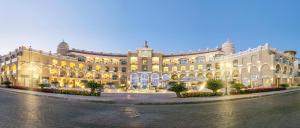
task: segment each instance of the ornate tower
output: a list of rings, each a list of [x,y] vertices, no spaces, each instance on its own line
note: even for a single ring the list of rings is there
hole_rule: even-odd
[[[233,43],[229,40],[225,41],[222,45],[222,51],[227,55],[236,53],[235,52],[235,48]]]
[[[58,45],[57,49],[57,53],[61,55],[66,56],[69,50],[69,46],[64,40]]]

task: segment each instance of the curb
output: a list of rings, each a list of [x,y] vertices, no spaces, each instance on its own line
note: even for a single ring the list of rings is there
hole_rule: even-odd
[[[193,104],[210,103],[220,102],[229,101],[235,101],[239,100],[252,99],[256,98],[272,96],[284,94],[291,93],[293,93],[297,91],[300,91],[300,89],[294,89],[296,90],[291,90],[283,92],[277,93],[272,94],[260,95],[245,97],[226,99],[209,100],[205,101],[194,101],[178,102],[146,102],[142,103],[144,102],[137,103],[134,105],[172,105],[189,104]]]
[[[7,93],[21,94],[25,94],[29,95],[38,96],[50,98],[57,99],[62,99],[70,101],[81,101],[86,102],[101,103],[110,104],[114,104],[117,102],[110,100],[95,100],[87,99],[75,98],[71,98],[67,96],[72,96],[74,95],[61,94],[57,94],[57,96],[53,96],[42,94],[34,94],[27,92],[21,92],[23,91],[27,91],[29,90],[25,90],[9,89],[0,87],[0,91],[9,92]],[[60,96],[60,95],[64,95],[65,96]],[[39,92],[37,93],[41,93],[43,92]]]
[[[28,90],[21,90],[13,89],[1,88],[0,86],[0,91],[3,91],[11,93],[27,94],[28,95],[38,96],[51,98],[58,99],[62,99],[70,101],[76,101],[89,102],[96,103],[115,104],[124,104],[143,105],[172,105],[189,104],[193,104],[210,103],[228,101],[233,101],[247,99],[252,99],[261,97],[265,97],[270,96],[283,94],[296,92],[300,90],[299,88],[285,90],[283,91],[276,91],[272,93],[268,92],[259,93],[255,93],[260,95],[253,95],[254,93],[252,95],[246,96],[249,94],[239,95],[244,97],[234,97],[230,98],[218,97],[213,97],[216,98],[216,99],[212,99],[197,101],[184,101],[185,98],[184,97],[182,101],[176,101],[172,102],[168,101],[164,102],[165,101],[160,102],[154,101],[146,102],[140,101],[124,100],[120,101],[116,100],[110,100],[88,99],[80,97],[76,97],[75,95],[57,94],[52,95],[47,95],[47,93],[35,92],[31,93],[29,92],[25,92]],[[222,99],[217,99],[218,98],[224,98]],[[196,96],[195,98],[192,99],[196,99]],[[50,94],[52,93],[48,93]]]

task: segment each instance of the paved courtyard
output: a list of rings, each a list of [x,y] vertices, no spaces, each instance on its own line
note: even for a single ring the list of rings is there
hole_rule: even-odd
[[[209,103],[196,104],[174,105],[139,105],[117,104],[106,104],[74,101],[36,96],[25,94],[6,92],[8,91],[0,91],[0,128],[67,128],[86,127],[90,128],[117,127],[124,127],[141,128],[145,127],[184,128],[190,127],[225,128],[252,128],[256,127],[273,128],[280,128],[284,127],[297,128],[300,126],[300,91],[289,93],[259,98],[244,100]]]

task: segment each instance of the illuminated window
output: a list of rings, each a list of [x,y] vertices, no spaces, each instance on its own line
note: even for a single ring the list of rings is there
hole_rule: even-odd
[[[171,62],[173,64],[178,64],[178,59],[172,59]]]
[[[166,65],[170,64],[170,59],[164,59],[163,62],[164,65]]]
[[[220,63],[216,63],[215,66],[216,69],[220,69]]]
[[[70,68],[74,68],[75,67],[75,63],[70,62],[72,63],[70,63]]]
[[[185,66],[181,66],[181,71],[185,71],[186,69],[186,67]]]
[[[164,72],[168,72],[169,71],[168,67],[164,67],[163,70]]]
[[[90,72],[89,71],[86,75],[86,78],[89,79],[93,79],[93,74]]]
[[[239,77],[239,71],[238,70],[234,70],[232,75],[234,76],[232,77]]]
[[[152,59],[152,63],[155,64],[159,64],[159,57],[153,57]]]
[[[64,67],[66,66],[66,62],[65,61],[61,61],[61,66]]]
[[[148,62],[147,58],[143,58],[142,60],[142,64],[145,65],[149,64],[148,63]]]
[[[103,77],[105,79],[110,79],[110,75],[108,74],[104,74]]]
[[[5,72],[9,72],[9,66],[6,65],[5,68]]]
[[[203,79],[203,74],[201,73],[200,73],[196,76],[201,79],[202,77]]]
[[[216,72],[215,75],[215,76],[217,79],[221,78],[221,73],[220,72]]]
[[[116,59],[113,59],[112,61],[114,65],[118,65],[119,63],[120,62]]]
[[[107,58],[103,58],[103,63],[106,64],[110,63],[110,60]]]
[[[137,65],[131,65],[131,72],[133,72],[137,70]]]
[[[14,64],[12,64],[11,69],[11,71],[15,73],[16,71],[16,65]]]
[[[54,59],[53,58],[52,63],[53,65],[57,65],[58,61]]]
[[[207,73],[206,76],[206,78],[210,79],[214,78],[213,77],[212,73]]]
[[[83,64],[79,64],[79,68],[82,69],[83,69],[84,65]]]
[[[193,71],[194,70],[194,66],[192,64],[189,69],[189,70]]]
[[[152,71],[155,72],[159,72],[159,66],[157,65],[153,65],[152,67]]]
[[[96,65],[95,68],[96,71],[100,71],[101,68],[100,65]]]
[[[130,63],[133,64],[137,64],[137,57],[131,57],[130,59]]]
[[[175,66],[173,66],[172,69],[172,71],[177,71],[177,67]]]
[[[178,78],[177,74],[173,74],[171,77],[172,80],[178,80]]]
[[[198,65],[198,70],[201,71],[203,70],[203,66],[202,65]]]
[[[55,69],[50,69],[50,74],[54,76],[57,76],[58,75],[58,71]]]

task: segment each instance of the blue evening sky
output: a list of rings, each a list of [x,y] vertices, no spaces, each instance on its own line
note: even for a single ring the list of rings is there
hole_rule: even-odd
[[[299,51],[300,37],[300,0],[189,0],[0,0],[0,54],[3,54],[22,45],[27,46],[31,45],[34,48],[49,51],[55,51],[58,44],[63,38],[73,48],[96,51],[126,53],[129,49],[132,51],[139,47],[143,46],[144,40],[148,40],[151,47],[158,51],[170,53],[210,48],[214,48],[221,45],[228,38],[234,42],[238,50],[242,50],[257,46],[267,42],[273,47],[283,50],[291,49]]]

